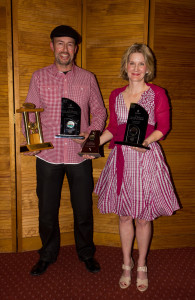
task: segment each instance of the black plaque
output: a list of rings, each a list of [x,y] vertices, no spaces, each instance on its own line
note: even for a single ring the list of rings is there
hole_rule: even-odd
[[[54,137],[59,138],[75,138],[84,139],[84,137],[79,135],[80,133],[81,113],[81,109],[79,105],[73,101],[67,98],[62,98],[61,105],[61,119],[60,134],[59,134]]]
[[[124,137],[123,141],[116,141],[115,144],[119,144],[131,146],[135,147],[144,148],[149,150],[150,148],[146,146],[143,146],[142,144],[145,138],[148,122],[148,114],[146,110],[141,106],[139,104],[133,103],[132,103],[130,107],[127,123]]]
[[[96,158],[103,156],[102,149],[103,148],[99,147],[100,141],[100,131],[96,130],[92,130],[89,135],[84,144],[81,152],[77,153],[81,156],[86,155],[92,156]]]

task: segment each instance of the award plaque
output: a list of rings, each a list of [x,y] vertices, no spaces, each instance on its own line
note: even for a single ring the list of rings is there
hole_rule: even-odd
[[[81,152],[77,153],[81,156],[86,155],[94,156],[96,158],[101,157],[102,155],[100,152],[99,144],[100,142],[100,131],[96,130],[92,130],[89,135],[85,142]]]
[[[25,130],[27,144],[25,145],[21,145],[20,148],[20,152],[29,152],[45,150],[54,148],[53,147],[53,145],[49,142],[45,142],[44,144],[40,118],[40,112],[44,111],[44,109],[42,108],[36,108],[36,106],[32,103],[24,103],[22,108],[16,110],[17,113],[22,113],[23,115]],[[29,113],[34,113],[36,121],[34,123],[29,121]]]
[[[84,137],[79,135],[80,133],[81,113],[81,109],[79,105],[73,101],[67,98],[62,98],[61,107],[61,117],[60,134],[55,135],[56,138],[73,138],[84,139]]]
[[[148,114],[146,110],[141,106],[139,104],[133,103],[132,103],[130,107],[127,123],[125,132],[124,139],[123,141],[116,141],[115,144],[127,145],[130,146],[135,147],[144,148],[149,150],[151,148],[142,145],[143,141],[144,141],[147,128],[148,120]]]

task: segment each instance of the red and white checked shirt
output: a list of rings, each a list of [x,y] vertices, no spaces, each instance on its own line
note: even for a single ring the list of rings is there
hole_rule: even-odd
[[[77,154],[81,151],[81,145],[69,139],[55,138],[55,135],[60,133],[61,113],[61,99],[62,97],[71,99],[81,107],[81,127],[80,132],[86,132],[90,133],[91,130],[103,130],[105,124],[106,112],[100,92],[94,75],[90,72],[73,65],[72,70],[65,75],[63,72],[58,71],[56,65],[52,64],[33,73],[26,101],[35,104],[37,108],[41,108],[45,109],[40,114],[44,142],[51,142],[55,149],[43,150],[36,156],[50,163],[59,164],[59,163],[70,164],[76,164],[82,162],[84,159]],[[34,114],[30,114],[30,120],[34,117]],[[91,114],[92,118],[90,124],[89,113]]]

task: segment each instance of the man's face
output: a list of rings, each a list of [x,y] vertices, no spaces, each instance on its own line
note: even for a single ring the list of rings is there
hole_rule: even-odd
[[[75,45],[75,41],[73,38],[69,37],[55,37],[53,41],[54,42],[50,42],[50,46],[53,52],[54,52],[55,60],[58,70],[63,71],[67,71],[71,69],[72,67],[72,62],[73,64],[75,54],[77,50],[77,46]]]

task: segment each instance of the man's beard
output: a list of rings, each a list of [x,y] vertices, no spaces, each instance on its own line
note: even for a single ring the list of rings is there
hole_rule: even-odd
[[[72,62],[72,60],[70,56],[69,59],[66,61],[61,60],[57,55],[56,60],[59,65],[66,66],[70,65]]]

